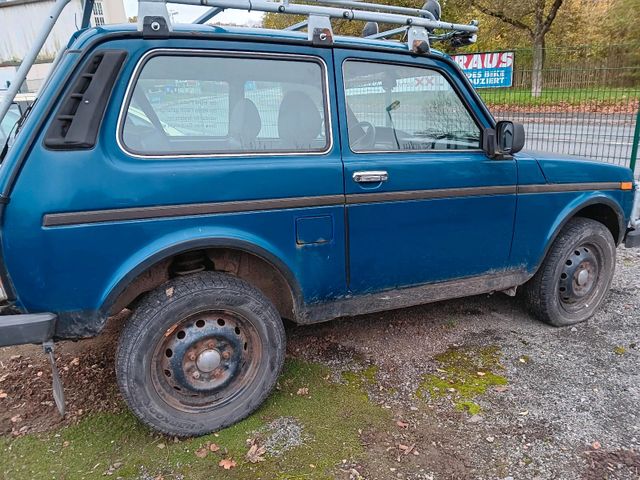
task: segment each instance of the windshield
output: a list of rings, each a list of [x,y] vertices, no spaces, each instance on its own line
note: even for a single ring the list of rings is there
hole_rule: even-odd
[[[20,117],[20,111],[18,105],[12,104],[9,110],[5,116],[0,124],[0,150],[7,140],[8,137],[14,127],[18,121]]]

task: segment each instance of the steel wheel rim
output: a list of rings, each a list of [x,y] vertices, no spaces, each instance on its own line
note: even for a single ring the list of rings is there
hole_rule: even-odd
[[[569,313],[575,313],[593,305],[601,289],[599,287],[603,263],[603,254],[600,248],[592,243],[583,243],[573,249],[565,259],[562,268],[558,282],[557,291],[559,302],[563,309]]]
[[[246,390],[255,380],[262,354],[262,343],[257,330],[247,318],[237,313],[224,310],[209,310],[192,315],[175,323],[166,330],[154,349],[151,365],[151,378],[154,389],[160,398],[173,408],[189,413],[205,413],[229,404]]]

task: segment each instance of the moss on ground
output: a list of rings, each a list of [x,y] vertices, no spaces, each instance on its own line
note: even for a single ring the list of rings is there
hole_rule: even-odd
[[[500,351],[498,347],[490,346],[481,348],[461,347],[454,347],[435,357],[439,366],[436,374],[425,375],[415,395],[422,399],[437,399],[447,397],[451,399],[456,409],[462,411],[466,411],[473,415],[480,412],[481,408],[473,399],[485,393],[490,387],[508,384],[506,377],[496,373],[505,369],[500,363]]]
[[[189,479],[315,479],[334,478],[335,466],[344,459],[357,459],[363,452],[359,437],[359,430],[379,427],[390,420],[389,412],[370,403],[362,386],[376,375],[366,370],[354,375],[354,381],[343,385],[331,383],[328,368],[292,359],[287,363],[277,389],[258,411],[247,419],[214,435],[176,442],[172,439],[155,434],[143,426],[128,412],[120,414],[100,414],[85,418],[75,425],[52,432],[13,439],[0,437],[0,477],[15,480],[39,478],[62,478],[67,479],[104,478],[111,465],[112,478],[162,478],[166,480],[183,477]],[[265,461],[253,464],[246,459],[247,441],[255,431],[282,416],[295,418],[304,428],[305,442],[277,457],[266,456]],[[222,447],[219,451],[200,459],[194,452],[209,441]],[[229,471],[217,466],[222,458],[232,458],[238,465]],[[308,395],[298,395],[299,388],[308,388]]]
[[[358,371],[345,371],[341,372],[342,379],[348,384],[358,388],[365,388],[375,384],[378,371],[378,367],[375,365],[371,365]]]

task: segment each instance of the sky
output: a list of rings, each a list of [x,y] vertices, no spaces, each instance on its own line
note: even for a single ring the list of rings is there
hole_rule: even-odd
[[[228,10],[223,12],[215,17],[215,23],[252,24],[256,24],[260,22],[263,14],[262,12],[250,12],[234,10]],[[169,13],[173,15],[173,21],[176,23],[190,23],[202,14],[207,11],[209,7],[205,7],[169,4],[168,7]],[[128,17],[132,17],[137,15],[138,4],[138,0],[124,0],[125,11]]]

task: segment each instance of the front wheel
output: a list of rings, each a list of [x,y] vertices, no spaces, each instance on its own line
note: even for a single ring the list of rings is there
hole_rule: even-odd
[[[163,433],[182,437],[202,435],[228,426],[248,416],[264,401],[276,383],[284,361],[285,337],[282,321],[273,304],[258,290],[243,280],[222,273],[202,272],[172,280],[146,295],[121,333],[116,360],[116,371],[119,387],[131,410],[143,423]]]
[[[574,218],[567,223],[553,243],[539,270],[525,286],[525,298],[532,312],[543,321],[555,326],[566,326],[581,322],[592,316],[602,303],[611,284],[615,268],[616,250],[615,242],[611,233],[602,223],[586,218]]]

